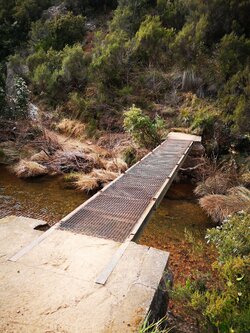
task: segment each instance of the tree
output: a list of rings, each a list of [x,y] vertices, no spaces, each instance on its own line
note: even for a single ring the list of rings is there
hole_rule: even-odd
[[[225,86],[221,91],[219,97],[219,102],[223,110],[224,117],[226,121],[230,124],[231,128],[235,133],[240,134],[249,134],[250,130],[250,125],[249,121],[250,117],[250,76],[249,65],[244,70],[237,73],[227,82]]]
[[[197,60],[201,57],[205,50],[205,43],[204,43],[206,32],[208,28],[208,23],[207,16],[202,15],[197,23],[194,21],[186,23],[183,27],[177,34],[175,39],[171,46],[172,51],[176,60],[185,67],[192,65],[190,64],[195,64]]]
[[[157,0],[157,12],[158,12],[160,16],[164,26],[168,28],[173,28],[177,30],[178,32],[182,28],[185,22],[186,16],[188,13],[187,6],[187,2],[182,0],[174,0],[176,1],[168,0]]]

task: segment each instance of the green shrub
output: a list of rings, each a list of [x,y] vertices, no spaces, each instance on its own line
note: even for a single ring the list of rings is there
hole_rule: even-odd
[[[63,52],[51,49],[46,52],[44,50],[40,50],[33,54],[28,57],[27,61],[30,71],[30,77],[35,89],[39,94],[44,93],[49,97],[55,98],[58,88],[59,84],[58,80],[60,71],[62,66]]]
[[[54,103],[58,100],[67,98],[66,94],[74,90],[78,90],[84,87],[87,81],[87,72],[89,60],[85,55],[82,47],[78,44],[71,46],[67,46],[61,51],[50,49],[46,52],[44,50],[40,50],[27,58],[28,65],[30,69],[30,74],[31,80],[35,89],[39,94],[42,92]]]
[[[123,31],[128,34],[129,38],[132,38],[138,29],[142,20],[148,9],[150,5],[150,1],[146,0],[136,0],[138,1],[130,0],[119,0],[117,9],[115,10],[113,18],[110,25],[110,29],[114,32],[115,31]]]
[[[200,61],[200,57],[202,56],[206,49],[205,45],[204,40],[208,26],[208,21],[206,15],[202,15],[196,24],[196,21],[187,22],[179,32],[177,33],[175,38],[171,45],[171,49],[173,53],[174,58],[185,68]]]
[[[0,116],[3,116],[5,113],[6,103],[6,99],[5,84],[6,78],[4,72],[4,66],[0,65]]]
[[[71,45],[77,42],[83,42],[86,30],[85,29],[85,19],[82,15],[75,16],[69,12],[68,14],[62,15],[57,16],[50,20],[45,21],[43,20],[36,21],[32,26],[31,35],[31,42],[38,51],[41,48],[46,51],[52,48],[56,50],[61,50],[67,45]]]
[[[222,225],[212,229],[208,231],[207,238],[208,242],[211,242],[218,248],[220,261],[224,262],[231,257],[240,257],[249,256],[250,252],[250,214],[242,213],[238,213],[224,221]]]
[[[142,23],[141,23],[140,27],[135,36],[135,46],[137,54],[139,58],[145,61],[150,63],[154,62],[155,63],[159,63],[161,58],[164,53],[165,58],[168,51],[168,47],[174,36],[174,32],[173,28],[167,29],[163,27],[159,16],[154,16],[148,15]]]
[[[249,133],[250,129],[250,125],[249,121],[250,117],[250,78],[249,65],[244,70],[237,73],[227,82],[225,86],[220,93],[219,98],[219,102],[223,111],[224,118],[230,125],[233,131],[237,134],[245,134]]]
[[[164,26],[168,26],[166,27],[170,28],[172,27],[178,30],[180,30],[183,26],[185,22],[185,17],[187,14],[187,7],[185,2],[181,0],[170,1],[168,0],[157,0],[157,10],[163,22]]]
[[[135,147],[131,146],[127,147],[123,152],[123,158],[126,163],[127,163],[128,167],[130,167],[134,164],[136,163],[136,157],[137,151]]]
[[[104,39],[101,33],[96,33],[96,42],[91,65],[91,69],[93,80],[100,83],[104,89],[110,88],[115,85],[122,86],[122,83],[125,78],[126,69],[128,61],[129,55],[129,41],[128,37],[126,33],[122,31],[116,31],[108,34]]]
[[[200,278],[193,282],[187,281],[185,287],[177,286],[173,293],[175,299],[181,301],[185,300],[189,307],[195,310],[202,316],[205,321],[205,325],[212,324],[215,332],[222,333],[247,333],[250,326],[250,296],[249,292],[250,278],[250,274],[249,270],[250,264],[250,214],[242,212],[230,217],[219,227],[211,229],[206,236],[207,240],[216,246],[219,256],[218,260],[214,263],[214,267],[217,271],[217,279],[211,283],[210,279],[205,279],[201,289]]]
[[[234,33],[224,36],[221,40],[218,47],[217,53],[221,74],[224,79],[227,79],[238,72],[243,70],[246,65],[250,59],[250,40],[245,38],[244,36],[239,37]]]
[[[136,143],[143,147],[149,148],[151,149],[155,147],[160,144],[164,136],[165,132],[165,125],[164,121],[160,117],[156,117],[153,122],[147,115],[143,114],[141,109],[136,107],[133,105],[124,115],[124,127],[127,132],[131,134]]]
[[[87,73],[88,59],[87,59],[81,46],[80,45],[76,45],[72,47],[70,47],[66,46],[63,51],[62,70],[61,68],[60,75],[62,76],[62,80],[67,84],[69,84],[69,83],[74,86],[72,87],[78,88],[84,84],[87,80]]]

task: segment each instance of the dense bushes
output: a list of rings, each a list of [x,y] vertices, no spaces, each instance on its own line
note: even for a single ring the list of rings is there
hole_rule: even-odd
[[[163,27],[159,16],[147,16],[140,26],[135,36],[135,46],[138,53],[139,58],[143,61],[143,60],[150,63],[154,62],[155,63],[159,63],[162,57],[162,53],[165,53],[166,58],[170,42],[173,37],[174,33],[173,29],[167,29]]]
[[[31,43],[35,48],[36,50],[41,49],[46,51],[51,48],[57,50],[61,50],[67,45],[71,45],[77,42],[83,42],[85,33],[85,19],[82,15],[75,16],[71,13],[67,13],[67,14],[54,17],[55,18],[46,21],[42,20],[37,21],[33,24],[31,32]]]
[[[80,45],[77,44],[71,47],[67,46],[60,52],[50,49],[46,53],[44,50],[40,50],[33,54],[28,59],[28,63],[30,71],[30,77],[36,91],[40,93],[43,92],[50,100],[55,98],[54,104],[58,98],[62,98],[63,93],[83,88],[87,80],[87,71],[88,57],[86,57],[82,48]]]
[[[226,121],[230,123],[232,130],[236,133],[246,134],[249,133],[250,129],[249,119],[250,115],[250,78],[249,65],[244,70],[240,71],[231,77],[231,78],[226,84],[220,94],[220,105],[224,112],[223,114]]]
[[[217,272],[217,276],[216,281],[210,282],[209,279],[205,279],[200,275],[200,279],[193,282],[188,280],[185,287],[178,286],[174,291],[173,296],[181,301],[186,300],[190,307],[194,309],[201,314],[200,320],[203,320],[203,325],[210,327],[209,332],[212,331],[223,333],[235,332],[236,333],[248,333],[250,322],[250,297],[249,293],[250,275],[249,271],[250,259],[250,215],[245,213],[238,213],[224,221],[221,227],[210,230],[207,235],[207,241],[215,245],[218,251],[218,260],[214,263],[214,268]]]
[[[248,63],[250,55],[250,40],[245,38],[244,36],[239,37],[234,33],[224,36],[221,40],[218,47],[218,59],[221,73],[222,77],[226,80],[231,77],[239,71],[244,70],[245,65]]]
[[[81,100],[92,107],[84,107],[86,113],[91,113],[93,109],[106,109],[107,113],[119,115],[124,108],[134,103],[144,109],[153,109],[153,103],[165,104],[169,107],[175,107],[183,101],[178,92],[192,92],[204,101],[205,107],[200,107],[189,114],[180,112],[181,124],[201,133],[213,133],[215,127],[231,131],[230,135],[248,134],[249,130],[248,120],[249,114],[249,62],[250,50],[247,14],[250,5],[249,1],[223,0],[214,0],[207,2],[194,0],[186,1],[181,0],[167,1],[140,0],[72,1],[60,2],[35,0],[15,1],[11,0],[8,3],[1,1],[0,23],[0,33],[2,45],[0,52],[5,58],[11,48],[15,52],[13,45],[23,42],[21,54],[27,55],[33,92],[42,94],[50,104],[57,105],[59,101],[69,101],[71,92],[77,92]],[[97,26],[99,31],[92,32]],[[182,85],[179,79],[183,76]],[[50,10],[43,11],[54,5]]]

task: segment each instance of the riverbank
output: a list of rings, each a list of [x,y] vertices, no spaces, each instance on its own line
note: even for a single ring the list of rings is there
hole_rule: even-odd
[[[170,282],[170,286],[185,285],[187,280],[194,281],[197,276],[206,274],[212,271],[212,265],[217,255],[210,245],[206,243],[205,236],[208,229],[214,226],[212,222],[201,208],[194,193],[195,186],[189,183],[175,183],[170,188],[166,196],[152,218],[144,229],[138,241],[141,244],[151,246],[162,250],[166,250],[170,252],[169,267],[168,275]],[[173,333],[196,333],[200,332],[200,328],[194,315],[189,311],[187,311],[186,304],[182,304],[170,298],[168,309],[169,326],[173,327]]]

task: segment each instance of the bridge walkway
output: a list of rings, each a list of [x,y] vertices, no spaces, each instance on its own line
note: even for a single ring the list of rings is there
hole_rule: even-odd
[[[153,208],[156,208],[169,187],[185,159],[194,142],[200,141],[200,137],[181,133],[174,133],[170,133],[165,141],[114,181],[67,216],[60,223],[59,228],[65,230],[101,238],[110,239],[119,242],[123,242],[133,237],[141,226],[149,216]]]

